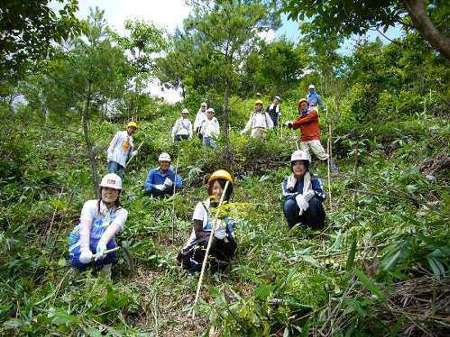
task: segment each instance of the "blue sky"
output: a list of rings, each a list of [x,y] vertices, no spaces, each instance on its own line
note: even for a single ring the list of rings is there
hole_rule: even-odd
[[[280,37],[284,35],[286,38],[294,42],[298,41],[300,37],[299,24],[296,22],[292,21],[287,18],[287,15],[283,15],[281,28],[277,32],[277,36]],[[346,40],[339,50],[341,54],[345,55],[349,55],[352,51],[355,44],[356,36]],[[385,35],[391,39],[397,38],[401,36],[401,30],[399,27],[389,28]],[[372,31],[366,34],[366,36],[370,42],[374,40],[378,37],[384,43],[390,42],[388,40],[376,31]]]

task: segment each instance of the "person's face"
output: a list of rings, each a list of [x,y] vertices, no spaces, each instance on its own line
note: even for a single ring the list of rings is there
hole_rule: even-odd
[[[262,104],[256,104],[255,107],[256,112],[257,111],[261,111],[263,107]]]
[[[214,117],[214,113],[212,112],[207,112],[207,116],[208,120],[210,120]]]
[[[166,161],[161,161],[160,163],[159,161],[160,169],[160,170],[165,172],[166,171],[168,170],[170,166],[170,162]]]
[[[218,181],[216,181],[213,183],[212,192],[212,196],[213,196],[215,201],[218,202],[221,198],[223,193],[223,189]]]
[[[202,105],[201,107],[201,111],[204,112],[206,111],[207,107],[206,105]]]
[[[188,115],[188,114],[183,113],[182,116],[183,119],[186,119]]]
[[[305,161],[295,161],[293,167],[293,172],[295,176],[300,177],[304,176],[304,175],[306,172],[306,166],[304,162]]]
[[[131,126],[127,128],[127,131],[129,135],[133,135],[136,131],[136,128]]]
[[[316,92],[315,91],[315,88],[309,88],[309,92],[312,93]]]
[[[300,105],[300,111],[306,111],[307,109],[307,102],[302,102]]]
[[[273,103],[276,107],[279,103],[280,102],[276,99],[274,99]]]
[[[111,204],[115,202],[117,199],[119,194],[119,190],[107,187],[102,187],[101,198],[102,196],[102,201],[107,204]]]

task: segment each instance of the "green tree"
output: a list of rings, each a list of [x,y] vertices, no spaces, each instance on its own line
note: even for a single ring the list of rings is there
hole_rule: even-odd
[[[120,36],[114,33],[114,39],[118,42],[121,47],[129,53],[129,59],[131,74],[134,83],[134,96],[130,101],[128,107],[128,112],[135,115],[139,113],[141,109],[142,102],[141,98],[142,92],[151,76],[155,74],[155,56],[162,51],[166,44],[163,31],[153,24],[140,21],[136,21],[126,20],[125,27],[128,36]]]
[[[192,1],[192,13],[183,23],[184,31],[175,37],[179,40],[174,43],[175,51],[167,55],[173,56],[175,52],[178,65],[184,64],[184,71],[188,73],[183,75],[185,86],[203,92],[211,90],[221,94],[223,98],[223,131],[226,142],[228,138],[229,116],[229,99],[232,93],[237,91],[243,66],[248,54],[253,52],[261,39],[258,33],[279,26],[279,20],[273,14],[273,6],[263,1],[252,1],[223,0],[219,1]],[[165,67],[176,73],[181,73],[180,69]]]
[[[59,55],[48,62],[44,74],[39,80],[43,83],[38,87],[43,88],[46,108],[52,117],[64,120],[74,116],[81,117],[81,124],[91,170],[93,189],[97,192],[98,180],[95,145],[90,135],[90,122],[94,116],[93,113],[109,100],[121,99],[126,89],[127,82],[128,64],[122,48],[112,45],[104,17],[104,12],[97,9],[91,12],[87,20],[83,21],[84,35],[74,41],[68,52],[60,51]],[[43,97],[40,92],[34,97]],[[69,115],[60,113],[66,110]]]
[[[26,65],[42,59],[46,57],[51,49],[51,45],[54,41],[59,42],[79,33],[78,19],[74,16],[78,8],[76,0],[55,0],[63,7],[55,13],[49,6],[50,0],[36,0],[28,1],[12,0],[2,1],[0,12],[0,62],[0,72],[2,80],[8,79],[10,81],[15,82],[25,74]]]
[[[308,0],[282,0],[284,11],[288,13],[290,18],[300,21],[302,26],[310,24],[313,28],[310,33],[325,39],[336,34],[347,37],[353,34],[363,34],[372,29],[376,29],[381,33],[398,24],[409,30],[414,27],[433,48],[440,51],[443,56],[450,60],[450,40],[449,35],[450,5],[448,1],[442,0],[429,1],[421,0],[381,0],[377,1],[369,0],[358,1],[348,0],[332,0],[328,1]]]

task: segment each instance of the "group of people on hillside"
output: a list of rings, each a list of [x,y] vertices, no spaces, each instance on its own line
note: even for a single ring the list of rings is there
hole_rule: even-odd
[[[69,250],[71,265],[81,271],[94,264],[107,274],[111,274],[111,266],[117,259],[116,253],[117,247],[115,236],[123,229],[128,213],[121,205],[120,200],[124,171],[128,160],[138,153],[134,149],[132,136],[137,130],[137,124],[131,121],[127,126],[127,130],[116,133],[107,151],[108,171],[99,184],[99,199],[86,201],[82,209],[79,223],[69,235]],[[321,229],[324,223],[325,215],[323,204],[325,196],[321,180],[310,172],[311,157],[309,149],[321,160],[327,160],[328,156],[320,143],[320,137],[316,104],[321,105],[320,95],[315,94],[310,85],[310,97],[312,104],[307,99],[300,99],[298,106],[299,115],[297,119],[286,123],[287,127],[301,130],[301,149],[294,151],[290,159],[291,174],[283,180],[281,187],[284,200],[283,210],[289,229],[299,224]],[[207,198],[195,206],[192,220],[193,226],[190,237],[177,256],[177,260],[186,270],[195,271],[201,270],[207,244],[214,231],[210,253],[210,267],[220,270],[227,266],[234,255],[237,247],[233,234],[237,221],[226,216],[213,220],[214,210],[222,203],[230,203],[233,192],[234,179],[230,173],[224,170],[217,170],[210,175],[207,186]],[[172,136],[175,141],[192,138],[196,134],[208,146],[215,146],[213,135],[217,135],[219,126],[213,110],[203,102],[194,122],[194,128],[187,118],[188,111],[184,108],[181,118],[177,120],[172,130]],[[171,167],[171,156],[166,153],[161,153],[158,159],[159,167],[151,169],[144,184],[144,191],[155,197],[170,196],[183,187],[183,180]],[[281,115],[278,95],[264,112],[262,100],[256,101],[255,110],[242,133],[250,132],[252,136],[259,137],[264,136],[265,130],[277,126]]]

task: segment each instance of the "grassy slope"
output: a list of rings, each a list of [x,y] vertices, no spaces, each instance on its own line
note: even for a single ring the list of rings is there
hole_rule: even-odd
[[[408,231],[417,234],[424,226],[431,236],[444,230],[445,220],[443,187],[448,187],[448,180],[441,174],[436,182],[429,182],[417,169],[425,159],[444,152],[449,135],[448,125],[435,119],[424,121],[414,117],[396,126],[400,135],[389,141],[389,151],[376,141],[394,133],[388,124],[365,136],[359,145],[358,172],[354,171],[354,143],[344,137],[337,143],[342,173],[332,181],[333,210],[328,209],[328,227],[320,232],[302,228],[289,232],[283,218],[279,199],[280,183],[289,170],[286,165],[274,169],[269,163],[285,160],[295,145],[286,138],[281,142],[275,134],[265,146],[234,134],[232,141],[236,156],[233,168],[243,174],[236,185],[234,214],[243,220],[237,230],[238,255],[228,274],[207,276],[197,319],[193,321],[187,316],[194,299],[197,276],[188,276],[175,265],[175,255],[190,233],[190,219],[195,202],[205,197],[205,188],[201,183],[202,176],[221,164],[221,155],[198,149],[197,144],[185,145],[180,153],[180,171],[192,185],[175,198],[177,213],[175,240],[171,240],[172,200],[154,201],[142,195],[142,185],[148,169],[154,166],[157,153],[163,149],[175,154],[176,148],[166,146],[168,125],[175,119],[173,115],[152,123],[142,122],[136,142],[145,141],[140,156],[128,169],[122,200],[130,215],[122,239],[135,259],[136,266],[133,274],[127,274],[123,262],[116,268],[120,274],[112,283],[87,273],[73,275],[65,264],[66,236],[76,222],[83,201],[91,197],[87,164],[83,159],[80,136],[57,129],[45,131],[32,124],[26,129],[28,142],[21,151],[31,156],[25,160],[22,182],[3,183],[1,224],[6,229],[1,235],[1,274],[0,331],[2,335],[41,335],[60,334],[76,336],[82,331],[97,337],[101,330],[110,335],[195,336],[205,332],[209,322],[223,330],[223,336],[245,336],[282,335],[287,328],[295,336],[301,327],[305,328],[308,313],[316,326],[330,329],[323,322],[350,287],[361,289],[361,302],[344,305],[350,322],[367,317],[370,311],[366,307],[380,302],[363,291],[368,287],[373,294],[390,291],[381,283],[377,284],[345,269],[352,243],[356,239],[356,266],[367,275],[383,275],[379,260],[383,247],[393,242],[395,236]],[[99,147],[103,149],[119,126],[103,123],[92,128]],[[313,170],[326,181],[326,166],[314,164]],[[353,131],[342,127],[338,134]],[[260,172],[248,172],[257,165]],[[25,134],[16,136],[23,142]],[[198,167],[206,171],[198,174]],[[269,160],[259,163],[261,157]],[[392,276],[385,273],[386,281]]]

